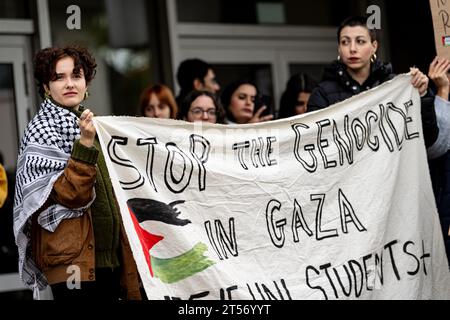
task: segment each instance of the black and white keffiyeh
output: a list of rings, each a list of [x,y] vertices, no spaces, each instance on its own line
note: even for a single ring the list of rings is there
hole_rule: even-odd
[[[48,99],[42,103],[40,110],[28,125],[21,142],[18,159],[17,167],[14,206],[14,231],[16,244],[19,252],[19,274],[25,285],[31,289],[44,289],[47,285],[47,281],[32,259],[30,242],[31,236],[31,218],[45,203],[50,195],[55,182],[63,172],[68,162],[75,140],[80,138],[77,116],[69,110],[56,105]],[[88,206],[74,210],[55,204],[39,213],[38,222],[42,227],[50,232],[54,232],[61,221],[65,219],[80,217]]]

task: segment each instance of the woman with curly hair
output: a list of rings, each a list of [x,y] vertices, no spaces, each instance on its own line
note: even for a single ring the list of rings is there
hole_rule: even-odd
[[[140,299],[137,269],[123,227],[120,214],[104,159],[98,141],[93,123],[93,113],[81,105],[87,96],[88,86],[95,76],[96,64],[94,59],[86,49],[74,47],[44,49],[35,54],[34,69],[40,96],[45,99],[38,112],[28,125],[22,139],[19,152],[14,211],[14,232],[19,251],[19,273],[26,286],[34,290],[35,295],[50,284],[55,300],[76,299],[117,299],[121,298]]]

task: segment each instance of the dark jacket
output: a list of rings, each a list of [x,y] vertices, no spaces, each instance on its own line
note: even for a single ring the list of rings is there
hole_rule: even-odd
[[[325,69],[322,81],[313,91],[308,102],[308,112],[322,109],[334,104],[345,100],[364,91],[371,89],[387,81],[392,79],[396,76],[393,72],[391,64],[376,61],[372,68],[371,73],[367,80],[361,85],[350,76],[345,65],[338,61],[336,61]],[[437,124],[434,106],[434,98],[429,91],[425,97],[421,98],[422,106],[421,111],[425,144],[429,148],[437,139],[439,131]]]
[[[447,256],[450,266],[450,149],[445,155],[434,160],[429,160],[430,171],[435,197],[440,219],[446,250]]]

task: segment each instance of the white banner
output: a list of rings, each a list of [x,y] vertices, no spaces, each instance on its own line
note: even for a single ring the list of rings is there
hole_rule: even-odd
[[[126,231],[149,299],[314,299],[450,299],[450,276],[429,176],[421,125],[420,102],[417,90],[410,85],[410,75],[402,75],[375,89],[321,111],[288,119],[252,125],[223,125],[193,124],[180,121],[127,117],[95,117],[95,123],[120,207]]]

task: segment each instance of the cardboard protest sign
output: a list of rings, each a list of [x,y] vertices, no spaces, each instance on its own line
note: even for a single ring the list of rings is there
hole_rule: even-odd
[[[432,14],[434,29],[436,45],[436,49],[437,55],[445,58],[450,59],[450,3],[446,0],[430,0],[430,5]]]
[[[324,110],[287,119],[252,125],[212,125],[169,120],[127,117],[96,117],[95,123],[120,207],[123,220],[146,292],[150,299],[280,299],[450,299],[450,279],[443,241],[429,176],[421,124],[419,94],[410,83],[410,75],[401,75],[386,84]]]

